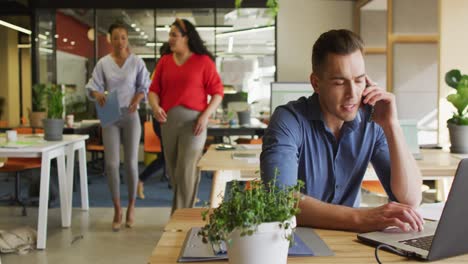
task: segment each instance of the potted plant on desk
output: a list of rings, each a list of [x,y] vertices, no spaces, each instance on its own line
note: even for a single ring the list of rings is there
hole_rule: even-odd
[[[44,119],[44,140],[57,141],[62,140],[63,136],[63,130],[64,126],[63,113],[64,108],[62,87],[58,85],[51,85],[47,91],[47,119]]]
[[[446,73],[445,78],[445,82],[452,88],[456,89],[456,93],[447,96],[447,100],[458,110],[452,114],[454,115],[447,121],[450,137],[451,145],[450,151],[454,153],[468,153],[468,113],[467,109],[468,103],[468,75],[462,75],[458,69],[453,69]]]
[[[32,89],[32,112],[29,108],[29,116],[30,126],[34,128],[38,127],[42,127],[43,123],[42,124],[42,120],[46,118],[46,102],[47,90],[50,88],[45,84],[35,84]]]
[[[210,242],[222,248],[227,244],[227,251],[230,264],[262,263],[277,264],[287,264],[288,249],[292,238],[292,229],[296,226],[295,215],[299,213],[298,205],[300,197],[300,190],[304,184],[301,182],[294,186],[281,188],[277,186],[275,179],[266,186],[260,181],[253,181],[250,188],[242,189],[238,182],[234,181],[229,193],[229,199],[211,212],[207,210],[203,212],[202,216],[204,220],[208,219],[208,223],[198,232],[203,238],[204,243]]]

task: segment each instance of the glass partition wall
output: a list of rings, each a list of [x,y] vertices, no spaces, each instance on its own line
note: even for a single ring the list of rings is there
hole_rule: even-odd
[[[160,57],[159,49],[168,39],[169,27],[176,17],[186,19],[195,25],[209,51],[213,54],[227,93],[248,92],[248,103],[255,103],[253,110],[261,110],[269,106],[270,84],[275,79],[275,20],[268,15],[266,8],[243,8],[238,10],[231,8],[193,8],[189,9],[63,9],[37,10],[36,17],[37,31],[35,35],[36,43],[37,76],[32,81],[38,83],[53,82],[66,84],[67,89],[67,112],[76,114],[78,110],[90,113],[95,107],[76,109],[68,105],[81,105],[86,100],[84,87],[97,61],[111,51],[108,28],[112,23],[119,22],[124,24],[128,27],[130,50],[144,60],[150,73],[154,70],[156,61]]]

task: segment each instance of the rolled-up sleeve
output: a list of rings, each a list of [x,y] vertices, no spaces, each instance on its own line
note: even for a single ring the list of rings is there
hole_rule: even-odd
[[[143,93],[145,96],[145,100],[150,84],[150,78],[149,73],[142,59],[139,59],[138,66],[138,70],[136,80],[136,86],[135,84],[136,89],[135,93]]]
[[[376,140],[373,153],[372,152],[371,162],[376,173],[390,200],[397,201],[397,200],[391,189],[391,177],[390,156],[387,141],[384,133],[382,128],[376,125]]]
[[[96,91],[103,93],[105,90],[105,79],[102,61],[99,61],[96,65],[93,71],[92,76],[86,85],[87,94],[86,92],[86,94],[89,100],[94,101],[96,100],[91,96],[91,92]]]
[[[298,174],[298,167],[299,147],[301,143],[302,133],[300,128],[300,124],[297,118],[290,110],[280,106],[274,113],[266,130],[263,140],[262,152],[260,158],[261,175],[262,179],[265,183],[269,182],[276,177],[277,184],[280,186],[289,186],[297,184]]]
[[[211,95],[220,94],[218,95],[224,96],[224,88],[220,77],[216,69],[216,67],[213,61],[207,57],[205,58],[206,62],[206,67],[203,74],[204,76],[204,83],[205,89],[207,94]]]

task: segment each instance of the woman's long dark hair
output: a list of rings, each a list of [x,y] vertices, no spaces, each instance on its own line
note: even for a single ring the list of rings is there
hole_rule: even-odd
[[[214,56],[208,50],[204,44],[199,34],[192,23],[185,19],[176,19],[176,20],[172,25],[177,27],[177,28],[181,33],[183,36],[187,35],[188,39],[188,45],[191,52],[202,55],[207,55],[213,60],[214,60]]]

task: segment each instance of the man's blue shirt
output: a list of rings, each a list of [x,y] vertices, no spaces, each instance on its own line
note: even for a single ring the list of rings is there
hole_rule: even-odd
[[[279,173],[277,180],[279,184],[293,185],[300,179],[305,182],[305,194],[328,203],[357,207],[360,201],[360,185],[370,161],[391,200],[396,200],[390,188],[390,160],[387,142],[382,128],[374,122],[367,122],[369,113],[360,109],[355,119],[344,123],[341,129],[341,136],[338,141],[324,122],[318,99],[318,93],[307,98],[303,97],[277,108],[272,116],[268,127],[263,138],[262,154],[260,158],[263,181],[270,181],[274,176],[275,167]]]

